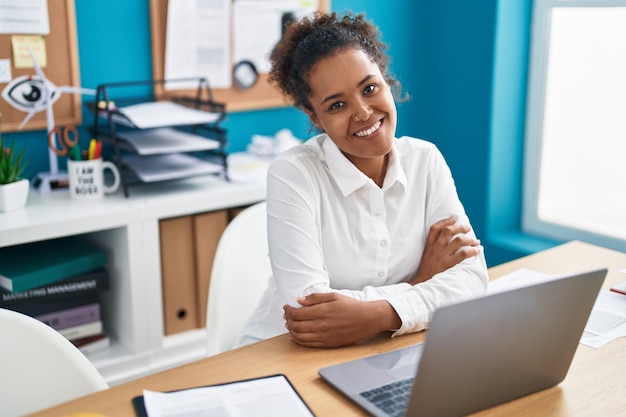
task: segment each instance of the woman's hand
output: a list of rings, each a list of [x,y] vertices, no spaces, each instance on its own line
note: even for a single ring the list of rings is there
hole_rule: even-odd
[[[466,234],[472,230],[468,225],[456,224],[456,217],[451,217],[433,224],[430,229],[420,265],[416,274],[410,282],[413,285],[423,282],[431,278],[436,274],[444,271],[456,265],[465,259],[478,255],[482,252],[482,247],[479,240]]]
[[[309,347],[327,348],[347,345],[363,341],[383,331],[399,328],[401,324],[398,315],[388,302],[383,300],[364,302],[333,292],[327,293],[315,293],[297,300],[303,307],[297,308],[286,305],[283,310],[287,328],[293,341],[301,345]]]

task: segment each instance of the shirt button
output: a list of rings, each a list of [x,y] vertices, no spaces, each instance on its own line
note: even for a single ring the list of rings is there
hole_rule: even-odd
[[[382,247],[386,247],[387,245],[387,241],[385,240],[381,240],[380,242],[380,246]]]
[[[382,215],[382,211],[380,210],[376,210],[375,212],[374,210],[374,214],[377,218],[378,217]]]
[[[379,278],[383,278],[385,274],[384,273],[383,271],[379,271],[377,275],[378,275]]]

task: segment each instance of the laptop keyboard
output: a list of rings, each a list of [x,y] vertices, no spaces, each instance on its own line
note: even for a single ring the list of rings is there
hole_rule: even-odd
[[[373,389],[368,391],[361,392],[360,395],[381,409],[391,417],[400,417],[404,416],[408,403],[409,398],[414,380],[414,378],[409,378],[404,380],[399,381],[379,387]]]

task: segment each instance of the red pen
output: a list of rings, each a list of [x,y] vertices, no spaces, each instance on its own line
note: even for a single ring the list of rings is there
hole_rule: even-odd
[[[102,150],[102,143],[99,139],[98,141],[97,139],[95,149],[93,155],[93,159],[97,159],[100,158]]]
[[[626,295],[626,282],[622,282],[610,288],[610,292],[611,291],[621,294]]]

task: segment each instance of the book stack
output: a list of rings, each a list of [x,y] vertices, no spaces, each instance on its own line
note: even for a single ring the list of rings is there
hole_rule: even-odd
[[[78,347],[84,353],[92,353],[110,346],[109,337],[104,333],[99,297],[100,291],[109,289],[109,277],[106,267],[107,257],[104,251],[77,237],[64,238],[19,245],[0,249],[0,307],[20,312],[35,318],[55,329]]]

